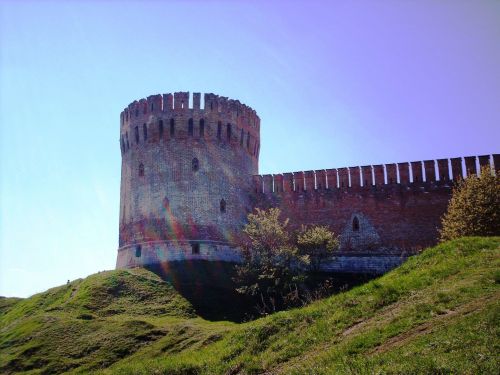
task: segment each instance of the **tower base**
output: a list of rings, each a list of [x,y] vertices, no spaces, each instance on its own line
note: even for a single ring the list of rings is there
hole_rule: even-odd
[[[138,243],[121,247],[118,250],[116,269],[130,268],[147,266],[169,262],[194,260],[217,261],[236,263],[241,262],[241,256],[237,248],[231,247],[229,243],[213,241],[200,241],[194,240],[192,241],[153,241]]]

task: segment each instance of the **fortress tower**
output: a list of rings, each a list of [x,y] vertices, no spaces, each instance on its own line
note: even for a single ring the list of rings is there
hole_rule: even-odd
[[[200,104],[201,94],[194,93],[191,100],[188,92],[177,92],[173,94],[154,95],[132,103],[120,114],[120,144],[122,157],[120,203],[119,244],[116,268],[124,268],[155,264],[178,260],[200,259],[205,260],[238,261],[238,254],[231,245],[242,226],[251,207],[249,193],[253,187],[252,176],[258,173],[258,159],[260,147],[260,120],[254,110],[238,101],[211,94],[205,94],[203,109]]]

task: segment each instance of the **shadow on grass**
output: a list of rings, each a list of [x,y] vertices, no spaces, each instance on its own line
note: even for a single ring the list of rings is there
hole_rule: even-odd
[[[258,301],[236,292],[235,285],[232,280],[235,270],[233,263],[197,260],[193,261],[171,262],[148,266],[147,269],[157,274],[164,280],[171,283],[178,292],[191,303],[199,316],[208,321],[223,321],[241,322],[258,318],[256,307]],[[329,290],[330,295],[364,283],[376,276],[363,274],[332,274],[318,273],[309,275],[308,287],[312,290],[328,279],[333,287]]]

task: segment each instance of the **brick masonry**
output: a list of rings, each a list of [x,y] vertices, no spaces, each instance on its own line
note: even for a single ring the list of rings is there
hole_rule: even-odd
[[[352,272],[382,272],[400,263],[409,254],[436,243],[440,221],[451,195],[453,179],[476,172],[479,165],[494,165],[499,169],[498,155],[421,161],[292,172],[272,175],[258,175],[258,160],[260,148],[260,120],[254,110],[238,101],[211,94],[204,94],[204,108],[201,108],[201,95],[197,93],[178,92],[173,94],[155,95],[132,103],[120,114],[120,146],[122,155],[119,239],[117,269],[167,262],[199,259],[216,261],[239,262],[240,256],[234,245],[248,214],[254,208],[280,207],[284,218],[288,217],[292,228],[313,224],[326,225],[340,235],[341,247],[337,257],[327,264],[326,270]]]

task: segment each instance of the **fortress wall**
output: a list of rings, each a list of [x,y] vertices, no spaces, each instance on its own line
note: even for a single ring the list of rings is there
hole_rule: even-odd
[[[291,227],[298,228],[302,225],[316,224],[328,226],[341,236],[342,251],[364,252],[369,251],[381,251],[389,253],[413,252],[436,243],[441,217],[446,209],[451,196],[453,183],[450,179],[449,159],[441,159],[437,161],[439,168],[439,181],[435,179],[434,159],[425,161],[425,178],[427,182],[423,181],[421,162],[386,164],[387,181],[382,183],[384,165],[373,165],[376,185],[371,183],[371,166],[339,168],[340,187],[330,183],[333,169],[306,172],[306,190],[302,189],[300,182],[304,172],[293,172],[293,176],[297,176],[294,190],[256,190],[252,197],[254,206],[262,208],[278,207],[282,210],[283,218],[289,218]],[[453,158],[451,160],[453,177],[470,174],[462,170],[462,158]],[[480,158],[480,165],[495,165],[496,171],[500,170],[500,164],[494,164],[495,158],[488,155]],[[281,177],[292,173],[286,173],[282,175],[265,175],[261,177],[271,185],[270,180],[280,181]],[[313,173],[317,182],[316,189],[307,189],[308,181],[313,179]],[[469,157],[469,164],[476,163],[476,157]],[[359,178],[359,168],[363,172],[363,184]],[[413,171],[413,180],[410,182],[410,164]],[[318,182],[324,180],[329,182],[328,187]],[[354,228],[355,217],[360,228]],[[351,183],[350,188],[346,182],[350,179]],[[364,180],[370,181],[365,185]]]

